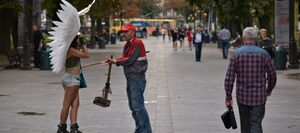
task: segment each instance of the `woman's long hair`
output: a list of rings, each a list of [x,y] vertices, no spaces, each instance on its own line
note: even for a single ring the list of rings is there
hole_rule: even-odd
[[[71,47],[72,47],[76,49],[80,46],[79,45],[77,39],[78,41],[78,36],[75,36],[75,37],[72,42],[70,46]]]

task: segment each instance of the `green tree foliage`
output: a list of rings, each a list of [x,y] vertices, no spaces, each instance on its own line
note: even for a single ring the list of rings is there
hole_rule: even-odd
[[[272,21],[274,14],[274,0],[219,0],[187,0],[187,1],[190,5],[194,5],[204,10],[213,10],[216,14],[218,16],[220,25],[224,25],[236,31],[241,31],[241,29],[247,26],[256,25],[261,28],[266,28],[270,30],[271,31],[273,31],[271,19]]]
[[[159,11],[159,9],[155,3],[154,0],[142,0],[139,4],[140,9],[140,13],[143,17],[148,18],[154,18],[154,17]]]
[[[17,14],[19,14],[21,12],[22,8],[22,7],[19,2],[18,0],[8,0],[10,1],[4,0],[0,0],[0,10],[5,9],[12,9],[12,13]]]
[[[42,7],[47,10],[48,15],[52,17],[52,18],[56,16],[56,13],[59,8],[60,10],[60,5],[58,4],[61,4],[60,0],[44,0],[43,4],[42,2]],[[91,0],[68,0],[68,2],[69,2],[79,11],[85,7],[93,1]],[[98,0],[95,2],[100,1]]]
[[[19,4],[19,0],[0,0],[0,42],[0,54],[4,54],[9,50],[12,48],[12,44],[14,49],[15,48],[17,47],[17,33],[18,33],[17,29],[18,15],[22,9],[21,5]],[[11,36],[13,37],[12,39],[13,41],[10,40]]]
[[[87,15],[89,15],[91,18],[92,27],[91,28],[91,38],[92,42],[94,41],[94,37],[95,29],[99,32],[103,31],[102,30],[101,23],[104,19],[102,18],[106,18],[109,17],[110,14],[114,13],[119,4],[119,0],[96,0],[92,7]],[[52,20],[57,20],[57,18],[56,14],[55,14],[60,7],[59,4],[60,4],[60,0],[55,1],[51,0],[44,0],[43,4],[43,8],[47,10],[48,14],[49,15],[53,18],[55,18]],[[69,2],[79,11],[81,10],[90,4],[93,0],[68,0],[68,2]],[[98,25],[94,24],[97,22]]]

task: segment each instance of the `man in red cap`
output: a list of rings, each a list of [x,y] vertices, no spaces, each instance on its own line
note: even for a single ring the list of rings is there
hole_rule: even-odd
[[[104,61],[107,63],[115,64],[118,66],[123,66],[125,75],[127,82],[127,93],[130,110],[132,111],[132,115],[135,121],[136,126],[135,133],[152,133],[152,131],[148,114],[144,104],[144,98],[143,94],[145,89],[146,83],[145,73],[147,69],[148,63],[147,61],[145,48],[143,43],[140,39],[136,37],[136,27],[131,24],[126,24],[122,29],[123,34],[124,32],[124,37],[127,42],[124,47],[123,52],[123,56],[119,58],[113,59],[108,58]]]

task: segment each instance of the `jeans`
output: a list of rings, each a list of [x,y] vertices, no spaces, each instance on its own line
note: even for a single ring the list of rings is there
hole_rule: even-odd
[[[241,132],[242,133],[263,133],[262,125],[262,121],[264,117],[265,113],[265,104],[257,106],[252,106],[244,105],[240,103],[238,103],[239,112],[240,116]]]
[[[72,86],[79,86],[80,84],[80,75],[78,74],[74,74],[64,73],[62,81],[63,88],[69,87]]]
[[[223,58],[227,58],[228,53],[229,41],[227,40],[221,40],[222,49],[223,57]]]
[[[196,61],[200,61],[201,59],[202,47],[202,43],[194,43],[195,45],[195,51]]]
[[[136,133],[152,133],[150,122],[147,111],[144,104],[144,98],[143,94],[145,89],[146,83],[145,75],[142,76],[137,78],[131,79],[127,79],[127,94],[129,105],[129,107],[132,112],[132,117],[134,118],[136,127],[135,132]]]

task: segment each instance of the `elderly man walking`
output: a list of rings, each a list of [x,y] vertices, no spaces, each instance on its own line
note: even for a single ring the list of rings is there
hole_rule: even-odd
[[[241,133],[263,133],[262,125],[262,121],[264,117],[265,113],[265,104],[268,96],[270,96],[272,91],[275,86],[277,78],[275,70],[270,56],[267,51],[255,45],[258,34],[257,28],[251,27],[246,27],[243,32],[243,36],[244,46],[236,50],[231,57],[229,66],[226,74],[225,83],[226,98],[225,103],[227,107],[232,107],[232,92],[234,83],[236,78],[236,90],[237,104],[239,109],[241,129]]]
[[[202,30],[199,26],[196,30],[196,31],[193,35],[193,43],[195,47],[195,52],[196,62],[201,62],[202,45],[203,43],[204,37],[204,33],[203,35]]]
[[[229,41],[231,36],[230,31],[224,27],[222,27],[222,31],[221,29],[218,34],[219,40],[222,46],[223,59],[227,59],[229,45]]]

